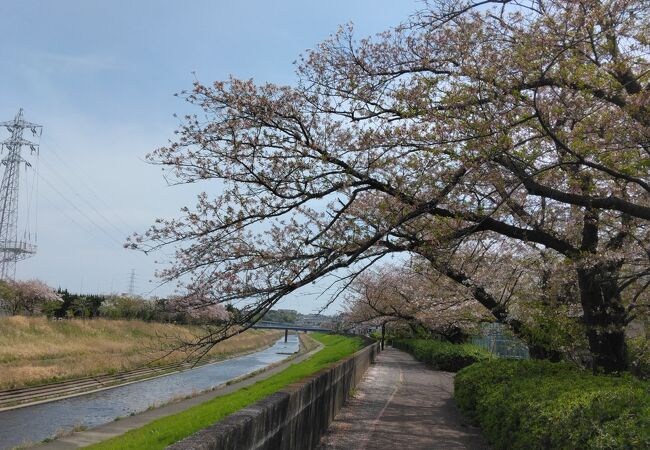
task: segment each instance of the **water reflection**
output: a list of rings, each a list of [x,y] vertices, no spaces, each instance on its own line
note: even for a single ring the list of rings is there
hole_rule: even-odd
[[[267,349],[248,355],[149,380],[94,393],[4,412],[0,412],[0,449],[7,449],[30,441],[37,442],[52,436],[59,430],[70,430],[77,426],[89,428],[113,421],[116,417],[122,417],[141,412],[152,406],[214,387],[235,378],[255,371],[286,358],[290,354],[298,351],[299,343],[297,335],[290,335],[286,344],[283,337]]]

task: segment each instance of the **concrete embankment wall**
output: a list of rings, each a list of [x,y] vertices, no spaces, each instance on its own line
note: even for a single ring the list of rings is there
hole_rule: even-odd
[[[177,450],[240,450],[249,449],[308,450],[314,448],[344,403],[350,392],[358,384],[369,365],[374,361],[379,349],[378,343],[371,343],[363,349],[338,363],[333,367],[321,371],[229,416],[223,420],[167,448]]]

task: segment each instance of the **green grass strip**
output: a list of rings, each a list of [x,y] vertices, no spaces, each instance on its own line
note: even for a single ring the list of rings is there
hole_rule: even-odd
[[[286,369],[268,378],[249,386],[190,408],[180,413],[158,419],[140,428],[134,429],[123,434],[85,448],[94,449],[117,449],[121,450],[132,449],[161,449],[188,436],[265,397],[324,368],[333,363],[357,351],[363,347],[362,339],[335,335],[313,334],[314,338],[323,344],[324,348],[305,361],[292,365]]]

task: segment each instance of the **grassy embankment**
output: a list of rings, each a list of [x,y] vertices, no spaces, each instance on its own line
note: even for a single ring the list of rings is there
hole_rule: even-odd
[[[85,448],[96,450],[120,449],[118,450],[136,449],[140,450],[161,449],[198,431],[249,405],[355,352],[363,346],[361,339],[340,336],[315,334],[312,336],[326,346],[306,361],[295,364],[268,378],[224,396],[218,397],[177,414],[158,419],[140,428],[132,430],[122,435]]]
[[[149,365],[162,366],[181,361],[187,356],[179,351],[165,356],[181,339],[187,341],[202,331],[198,327],[146,322],[134,320],[109,320],[105,319],[52,321],[41,317],[0,317],[0,389],[13,388],[94,375],[119,372]],[[281,331],[274,332],[250,330],[214,347],[207,356],[212,359],[224,358],[233,354],[246,352],[269,345],[279,338]]]

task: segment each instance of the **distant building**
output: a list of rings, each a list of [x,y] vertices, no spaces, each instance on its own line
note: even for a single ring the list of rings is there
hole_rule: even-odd
[[[318,314],[310,314],[306,315],[298,315],[298,324],[305,326],[312,326],[316,327],[321,325],[321,323],[326,322],[330,322],[332,318],[327,316]]]

